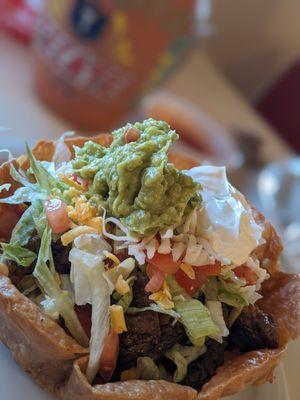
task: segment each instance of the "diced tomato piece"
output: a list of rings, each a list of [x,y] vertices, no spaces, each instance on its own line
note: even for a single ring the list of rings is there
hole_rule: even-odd
[[[85,332],[90,339],[91,333],[91,327],[92,323],[91,320],[92,310],[90,305],[86,305],[84,306],[75,306],[75,311],[82,326]]]
[[[242,279],[245,279],[247,283],[247,284],[251,285],[256,283],[258,279],[258,276],[250,267],[243,265],[234,269],[234,272],[236,276]]]
[[[119,351],[119,336],[116,332],[112,331],[106,336],[104,341],[104,345],[100,361],[100,365],[99,372],[102,378],[107,382],[111,379],[115,369],[117,362]]]
[[[216,264],[210,264],[202,266],[196,267],[194,267],[195,270],[202,274],[203,273],[204,275],[204,273],[208,276],[218,276],[221,272],[221,264],[218,262],[214,263]]]
[[[69,229],[70,225],[70,220],[68,216],[67,207],[66,203],[61,200],[57,198],[52,198],[45,202],[45,208],[46,214],[49,224],[51,228],[54,233],[59,234],[64,232]]]
[[[161,270],[150,264],[148,264],[146,272],[150,280],[149,281],[145,287],[145,290],[148,292],[154,293],[158,291],[159,291],[162,286],[166,276]]]
[[[202,285],[207,276],[205,273],[203,274],[196,273],[196,269],[194,267],[195,273],[195,279],[191,279],[184,271],[180,269],[176,272],[175,277],[176,281],[180,284],[180,286],[184,288],[189,295],[191,295],[195,293]]]
[[[197,267],[193,267],[195,274],[195,279],[190,279],[184,271],[180,269],[176,272],[175,277],[176,281],[184,288],[189,295],[194,294],[204,283],[208,276],[216,276],[220,274],[221,270],[221,266],[222,265],[219,263]]]
[[[147,261],[152,265],[153,265],[159,269],[164,273],[171,274],[175,274],[178,269],[180,262],[181,261],[175,262],[173,260],[172,253],[168,254],[160,254],[156,252],[153,257],[153,258]]]

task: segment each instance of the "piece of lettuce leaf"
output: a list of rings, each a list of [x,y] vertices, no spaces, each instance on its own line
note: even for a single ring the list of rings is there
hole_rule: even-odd
[[[29,249],[25,248],[32,234],[35,229],[35,224],[32,215],[33,210],[33,206],[29,206],[22,215],[14,228],[12,232],[11,237],[10,243],[3,243],[1,244],[3,252],[2,259],[10,260],[16,262],[18,266],[27,267],[36,259],[36,254]]]
[[[16,243],[21,246],[25,246],[28,242],[32,234],[35,229],[35,224],[33,218],[33,206],[29,206],[24,212],[15,226],[12,232],[10,243],[11,244]]]
[[[130,277],[127,282],[130,288],[130,290],[119,298],[117,304],[121,306],[122,306],[124,313],[127,311],[131,304],[133,299],[133,291],[132,287],[135,280],[135,277]],[[115,293],[117,293],[116,291]]]
[[[154,303],[150,303],[149,306],[141,308],[134,307],[130,307],[126,310],[127,314],[133,314],[148,311],[152,311],[163,314],[168,315],[172,317],[176,320],[179,320],[180,316],[180,314],[179,314],[172,309],[170,309],[168,310],[161,307],[158,304]]]
[[[36,265],[33,274],[47,299],[51,299],[59,314],[64,320],[66,327],[70,333],[81,345],[86,346],[88,345],[88,339],[79,321],[76,313],[74,310],[74,304],[68,292],[61,289],[54,275],[50,270],[47,264],[52,255],[51,244],[51,230],[47,224],[42,235],[41,244]]]
[[[41,237],[42,237],[45,227],[48,224],[47,219],[43,203],[41,200],[37,200],[31,205],[32,210],[31,215],[32,213],[32,217],[35,227],[35,228],[40,238]]]
[[[244,297],[245,293],[243,293],[243,287],[234,283],[229,283],[222,279],[218,282],[218,300],[233,307],[240,308],[249,305],[249,302],[245,296]]]
[[[30,203],[38,198],[45,199],[47,197],[43,194],[32,190],[31,188],[23,186],[15,190],[15,192],[10,196],[9,197],[0,199],[0,203],[9,204],[15,204]]]
[[[68,185],[61,181],[58,177],[54,177],[45,167],[42,163],[35,158],[31,150],[26,143],[26,148],[28,157],[30,162],[30,167],[32,172],[36,179],[37,183],[39,187],[51,193],[58,190],[62,193],[65,190],[69,189]]]
[[[11,184],[9,183],[4,183],[6,184],[2,184],[0,187],[0,193],[5,190],[5,191],[9,191],[9,190],[11,186]]]
[[[157,380],[162,379],[160,370],[152,358],[148,357],[139,357],[137,360],[137,368],[141,376],[141,379],[146,380]]]
[[[36,254],[30,250],[23,247],[16,243],[1,243],[1,248],[2,246],[3,253],[1,256],[2,259],[10,260],[13,261],[19,265],[19,266],[26,267],[30,266],[32,263],[36,258]]]
[[[168,276],[167,281],[172,297],[175,306],[174,309],[180,316],[179,321],[184,325],[187,335],[194,346],[201,347],[204,345],[206,337],[216,335],[218,332],[218,327],[214,324],[209,311],[201,302],[201,301],[190,297],[184,289],[178,284],[173,276]]]
[[[174,362],[176,366],[176,370],[173,376],[173,381],[177,383],[181,382],[185,377],[187,373],[188,365],[199,357],[204,354],[206,350],[206,346],[201,347],[201,348],[193,346],[183,346],[179,344],[175,344],[172,349],[168,351],[164,356]]]
[[[90,355],[86,373],[89,382],[93,381],[99,369],[100,361],[105,339],[109,331],[110,325],[110,317],[109,313],[110,299],[109,287],[104,276],[105,267],[104,262],[105,255],[104,252],[107,248],[108,244],[104,239],[99,236],[88,234],[84,234],[74,239],[74,246],[70,253],[69,259],[71,263],[71,279],[74,288],[76,304],[83,304],[90,303],[92,306],[92,323],[90,345]]]

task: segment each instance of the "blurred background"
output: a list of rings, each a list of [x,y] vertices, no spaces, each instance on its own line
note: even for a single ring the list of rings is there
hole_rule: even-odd
[[[109,131],[125,122],[151,117],[167,120],[182,135],[176,151],[186,153],[202,162],[210,162],[227,166],[230,179],[259,208],[271,219],[281,233],[285,246],[282,267],[291,272],[300,272],[300,218],[298,200],[300,193],[300,159],[296,156],[300,149],[300,114],[298,110],[300,99],[300,2],[296,0],[62,0],[0,0],[0,148],[10,148],[15,156],[23,153],[25,140],[31,145],[40,139],[57,139],[63,132],[73,130],[80,134],[90,135]],[[297,400],[300,392],[295,354],[299,354],[299,343],[289,347],[285,362],[288,389],[292,400]],[[5,160],[6,152],[0,152],[0,160]]]

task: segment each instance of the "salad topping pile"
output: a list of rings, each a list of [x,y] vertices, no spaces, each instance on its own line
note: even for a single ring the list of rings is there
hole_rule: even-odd
[[[1,202],[19,207],[21,217],[12,231],[10,242],[2,242],[2,263],[14,263],[25,272],[17,287],[40,306],[46,314],[60,322],[77,341],[91,350],[86,378],[92,383],[98,372],[104,381],[110,381],[116,368],[120,343],[123,333],[128,331],[127,318],[135,314],[147,317],[149,311],[170,317],[173,327],[181,324],[184,329],[185,341],[173,345],[163,356],[176,366],[172,376],[149,356],[137,357],[135,366],[120,372],[121,378],[166,379],[182,383],[187,373],[188,365],[206,352],[206,341],[211,338],[220,343],[229,333],[223,310],[226,304],[229,308],[231,325],[244,306],[255,303],[260,297],[259,291],[262,283],[269,276],[252,252],[263,243],[262,227],[255,222],[251,208],[243,196],[227,180],[225,167],[199,166],[183,172],[168,162],[168,151],[178,136],[165,121],[148,120],[127,125],[113,132],[110,145],[106,147],[91,141],[86,142],[82,148],[75,147],[75,157],[71,160],[71,153],[63,138],[58,141],[52,162],[38,161],[27,146],[28,169],[23,168],[16,162],[10,161],[10,176],[19,186],[9,197],[3,197],[11,184],[1,185]],[[145,277],[146,306],[140,307],[134,305],[137,276]],[[60,246],[67,252],[69,271],[58,271],[54,255],[54,246]],[[28,245],[33,235],[37,235],[40,241],[37,252]]]

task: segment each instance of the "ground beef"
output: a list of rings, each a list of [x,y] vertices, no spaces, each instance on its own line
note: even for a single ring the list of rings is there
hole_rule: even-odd
[[[54,262],[56,271],[62,274],[69,274],[70,270],[69,253],[71,249],[71,245],[67,246],[63,246],[60,240],[52,243],[52,249]],[[6,260],[5,262],[9,269],[10,273],[10,277],[14,285],[18,285],[18,284],[24,276],[32,273],[34,269],[36,261],[33,262],[30,266],[25,268],[17,265],[14,261]],[[38,235],[34,233],[29,240],[27,245],[25,247],[38,254],[40,246],[41,241]]]
[[[67,246],[63,246],[60,239],[57,241],[52,243],[52,250],[55,267],[56,271],[60,274],[69,274],[70,272],[71,264],[69,260],[69,254],[72,247],[72,245],[71,244]]]
[[[147,276],[140,271],[135,272],[136,279],[133,286],[133,300],[131,306],[141,308],[146,307],[150,304],[149,295],[150,294],[145,291],[145,287],[149,280]]]
[[[137,358],[143,356],[148,356],[155,360],[157,360],[162,357],[168,350],[172,348],[174,344],[180,342],[186,338],[185,332],[183,327],[179,322],[172,326],[172,320],[170,317],[149,311],[139,313],[126,315],[126,323],[128,331],[120,335],[120,348],[118,369],[121,371],[136,365]]]
[[[245,352],[258,349],[267,348],[277,348],[279,345],[279,339],[276,325],[272,317],[265,313],[255,306],[250,306],[245,308],[244,308],[238,319],[235,322],[230,330],[229,343],[229,349],[238,348],[240,351]]]
[[[224,363],[224,351],[225,345],[217,342],[211,339],[206,342],[207,351],[200,357],[189,365],[187,374],[185,378],[181,383],[181,384],[190,386],[198,390],[215,374],[216,368]]]

